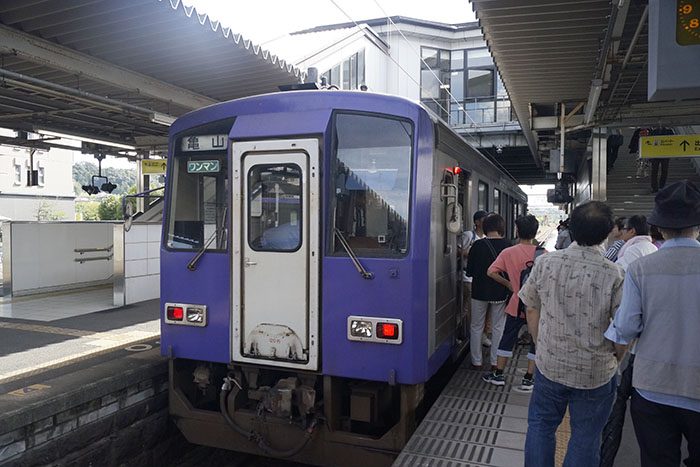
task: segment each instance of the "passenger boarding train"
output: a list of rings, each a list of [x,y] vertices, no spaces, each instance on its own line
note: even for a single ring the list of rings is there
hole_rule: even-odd
[[[513,180],[422,106],[402,98],[364,92],[296,91],[245,98],[211,106],[180,117],[170,130],[165,213],[161,255],[162,352],[170,361],[170,412],[189,442],[323,465],[389,465],[415,429],[426,385],[441,367],[460,354],[467,344],[467,323],[462,311],[457,245],[459,237],[477,208],[501,212],[512,236],[515,217],[525,212],[526,199]]]

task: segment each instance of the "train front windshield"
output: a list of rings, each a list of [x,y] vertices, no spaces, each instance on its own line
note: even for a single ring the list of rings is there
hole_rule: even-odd
[[[228,148],[228,132],[233,122],[225,122],[189,130],[175,138],[171,162],[173,167],[169,179],[170,187],[170,203],[166,228],[166,247],[175,250],[225,250],[227,238],[225,234],[226,219],[228,215],[228,196],[229,190],[227,152]]]

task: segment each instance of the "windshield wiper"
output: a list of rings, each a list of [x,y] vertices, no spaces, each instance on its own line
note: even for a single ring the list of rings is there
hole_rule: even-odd
[[[353,251],[345,238],[342,233],[338,228],[334,228],[335,235],[339,241],[341,245],[348,255],[358,271],[364,279],[374,279],[374,274],[366,270],[360,262],[356,255]]]
[[[226,229],[224,225],[226,218],[227,210],[227,206],[223,210],[222,217],[221,228],[217,227],[211,236],[207,240],[197,253],[187,265],[187,269],[191,271],[195,271],[197,264],[206,251],[216,238],[217,239],[220,233],[223,234],[221,238],[222,242],[226,233]]]

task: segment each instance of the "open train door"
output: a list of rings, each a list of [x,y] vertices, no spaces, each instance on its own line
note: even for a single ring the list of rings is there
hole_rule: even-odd
[[[234,143],[232,147],[232,239],[234,247],[232,257],[232,361],[265,364],[278,367],[318,370],[318,323],[319,217],[320,213],[318,164],[319,144],[315,139],[277,140]]]

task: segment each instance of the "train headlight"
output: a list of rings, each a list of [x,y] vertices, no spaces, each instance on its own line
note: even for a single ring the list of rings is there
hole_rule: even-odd
[[[373,325],[372,321],[360,320],[351,320],[350,329],[350,335],[354,337],[365,338],[371,338],[373,334]]]
[[[193,323],[200,323],[198,324],[204,323],[205,314],[203,308],[199,307],[188,307],[186,311],[186,317],[188,322]]]

